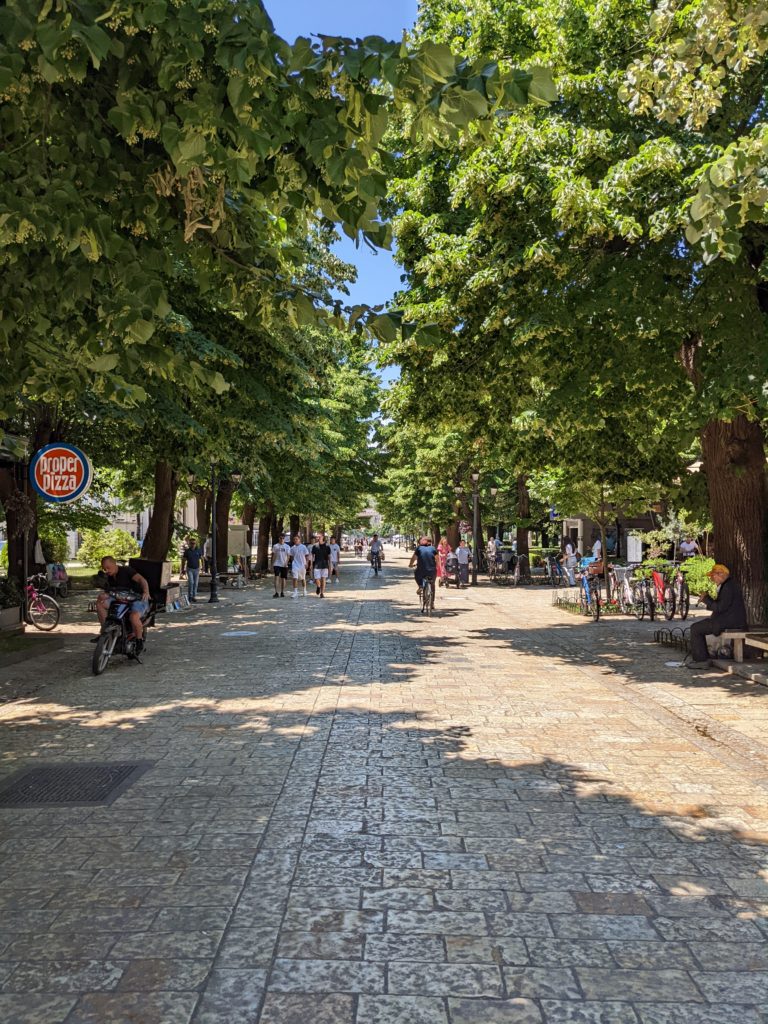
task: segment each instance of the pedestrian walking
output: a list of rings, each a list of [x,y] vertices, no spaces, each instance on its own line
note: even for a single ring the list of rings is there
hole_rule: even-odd
[[[469,582],[469,567],[472,557],[472,552],[464,539],[461,540],[456,552],[459,564],[459,571],[460,585],[465,588]]]
[[[288,563],[291,552],[291,548],[286,542],[287,534],[280,541],[273,546],[272,553],[272,561],[274,577],[275,592],[273,598],[284,597],[285,582],[288,574]],[[278,590],[278,580],[279,582],[279,593]]]
[[[569,583],[572,587],[576,585],[575,574],[575,568],[577,564],[577,560],[575,548],[570,538],[565,536],[562,543],[560,560],[564,567],[568,577]]]
[[[290,550],[291,561],[292,591],[291,598],[296,600],[299,596],[299,584],[301,584],[301,597],[306,597],[307,587],[307,568],[309,560],[309,550],[303,543],[298,533],[293,539],[293,544]]]
[[[341,549],[335,537],[332,537],[330,542],[331,558],[331,574],[334,584],[339,583],[339,570]]]
[[[201,562],[203,558],[203,551],[199,544],[198,540],[194,535],[190,535],[186,540],[186,546],[184,554],[188,587],[188,599],[190,603],[195,603],[198,588]]]
[[[314,577],[316,588],[316,595],[322,598],[325,596],[325,589],[329,576],[331,564],[331,550],[330,546],[326,541],[324,532],[320,532],[317,536],[317,541],[313,546],[311,550]]]
[[[446,569],[446,560],[448,555],[452,550],[445,534],[440,539],[437,549],[437,585],[442,587],[445,583]]]
[[[212,565],[212,534],[209,533],[205,541],[203,549],[204,555],[204,565],[206,573],[211,573]]]

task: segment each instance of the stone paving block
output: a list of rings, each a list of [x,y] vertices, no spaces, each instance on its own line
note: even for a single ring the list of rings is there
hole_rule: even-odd
[[[481,937],[475,936],[450,935],[445,937],[445,944],[448,962],[461,963],[494,963],[498,965],[527,965],[530,959],[524,940],[520,938]]]
[[[280,958],[326,960],[361,960],[363,955],[364,936],[359,932],[345,933],[324,930],[315,932],[307,931],[281,931],[277,953]]]
[[[567,1002],[549,999],[542,999],[541,1004],[546,1024],[638,1024],[638,1019],[633,1008],[629,1003],[617,1002],[599,1002],[591,1001]]]
[[[629,915],[604,915],[596,914],[564,915],[552,915],[550,919],[554,933],[557,937],[577,939],[579,938],[604,940],[613,939],[648,939],[655,940],[659,937],[647,918]]]
[[[258,1024],[316,1024],[352,1024],[355,1014],[353,997],[339,994],[323,995],[300,995],[271,992],[267,994]],[[360,1003],[367,997],[360,997]]]
[[[768,971],[768,942],[759,943],[745,942],[693,942],[688,943],[691,952],[701,966],[708,971]],[[674,945],[668,942],[668,946]]]
[[[492,912],[487,914],[489,931],[492,935],[525,937],[529,936],[544,937],[553,935],[549,917],[542,913],[534,913]]]
[[[756,971],[731,971],[691,972],[691,976],[709,1002],[718,1004],[723,1002],[737,1004],[742,1003],[747,1005],[768,1007],[768,971]]]
[[[71,996],[65,996],[45,994],[25,994],[21,995],[0,993],[0,1020],[15,1024],[60,1024],[75,1005],[76,999]]]
[[[618,942],[610,941],[608,945],[618,966],[627,969],[692,969],[697,969],[700,958],[694,956],[689,945],[682,943],[657,941]]]
[[[123,1024],[135,1021],[144,1024],[190,1024],[198,997],[196,993],[157,993],[143,994],[134,993],[116,994],[95,993],[83,996],[67,1019],[67,1024]]]
[[[401,960],[410,961],[441,962],[446,960],[445,942],[441,936],[402,934],[388,932],[382,935],[366,935],[364,958],[367,960],[385,962]]]
[[[42,960],[20,962],[4,986],[4,991],[15,993],[66,993],[92,991],[109,991],[116,987],[127,966],[127,961],[65,960],[48,961]]]
[[[196,1009],[195,1020],[203,1024],[248,1024],[258,1019],[259,1010],[264,994],[266,971],[258,970],[217,969],[212,971],[204,993]]]
[[[572,971],[564,968],[546,967],[520,967],[504,966],[503,973],[507,991],[511,995],[539,999],[545,998],[562,999],[581,999],[581,994]]]
[[[652,900],[648,902],[642,897],[637,895],[621,893],[595,893],[573,892],[573,900],[577,908],[581,913],[588,914],[616,915],[651,915],[654,911],[659,912],[656,903]]]
[[[384,965],[368,962],[364,963],[337,961],[276,959],[269,981],[269,989],[276,992],[361,993],[384,993],[386,972]]]
[[[690,1002],[703,1001],[699,991],[688,973],[678,970],[611,970],[578,967],[576,973],[586,999],[601,1000],[609,1000],[619,992],[625,1000],[655,1000],[659,1002]]]
[[[118,992],[143,992],[160,991],[171,992],[175,991],[186,992],[198,991],[207,979],[211,966],[210,960],[146,959],[138,959],[130,961],[117,986]]]
[[[608,943],[600,941],[551,938],[527,938],[525,942],[529,955],[530,963],[535,966],[567,966],[613,967],[616,961],[612,954]]]
[[[639,1001],[635,1006],[642,1024],[702,1024],[702,1020],[709,1024],[765,1024],[765,1013],[758,1007],[749,1007],[742,1005],[721,1005],[717,1006],[679,1003],[675,1005],[648,1004]]]
[[[387,914],[387,929],[397,933],[418,932],[416,933],[445,935],[452,934],[465,934],[484,935],[488,934],[488,926],[484,914],[466,912],[392,910]]]
[[[355,1024],[447,1024],[448,1020],[445,1002],[442,998],[388,995],[380,996],[370,996],[364,995],[360,997]]]
[[[500,997],[502,993],[502,977],[498,967],[485,964],[459,964],[411,963],[397,961],[390,964],[388,970],[388,989],[391,994],[436,995]]]
[[[501,1000],[479,999],[449,999],[448,1002],[452,1024],[541,1024],[543,1018],[537,1005],[530,1000],[517,997]]]

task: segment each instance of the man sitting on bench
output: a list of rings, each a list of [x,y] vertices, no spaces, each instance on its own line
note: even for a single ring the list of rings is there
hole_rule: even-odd
[[[712,613],[711,617],[694,622],[690,629],[690,640],[692,660],[687,666],[691,670],[703,669],[710,666],[706,637],[710,635],[719,636],[724,630],[745,630],[747,626],[747,617],[742,593],[736,581],[731,578],[729,569],[724,564],[716,564],[707,575],[718,587],[717,598],[702,595],[703,602]]]

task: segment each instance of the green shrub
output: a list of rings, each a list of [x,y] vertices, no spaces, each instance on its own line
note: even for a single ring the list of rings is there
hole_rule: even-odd
[[[3,547],[0,551],[0,568],[5,569],[7,572],[8,566],[8,543],[6,542]]]
[[[716,596],[717,588],[713,581],[708,578],[706,574],[711,570],[715,563],[714,559],[701,556],[697,556],[686,560],[681,566],[681,571],[685,574],[691,594],[695,595],[705,593],[712,597]]]
[[[4,609],[16,607],[21,604],[21,591],[17,580],[13,577],[0,579],[0,608]]]
[[[66,561],[68,556],[67,534],[65,529],[54,523],[40,524],[39,532],[44,558],[46,563]]]
[[[95,569],[100,568],[100,564],[103,557],[110,556],[119,561],[123,561],[140,554],[140,547],[136,540],[125,530],[107,528],[97,531],[85,531],[83,543],[77,554],[78,560]]]

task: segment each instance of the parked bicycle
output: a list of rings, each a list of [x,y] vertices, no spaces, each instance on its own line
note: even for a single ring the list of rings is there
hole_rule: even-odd
[[[680,564],[674,563],[670,577],[670,582],[673,589],[675,601],[676,611],[681,620],[685,620],[689,614],[690,606],[690,592],[687,581],[686,574],[682,572]]]
[[[50,631],[54,629],[60,620],[61,610],[57,601],[45,592],[48,586],[48,579],[45,573],[31,575],[26,582],[26,621],[41,631]]]
[[[647,614],[650,621],[654,621],[656,609],[655,602],[655,592],[650,580],[647,578],[640,578],[631,580],[632,593],[633,597],[632,604],[632,611],[638,621],[642,621]]]
[[[675,614],[676,600],[674,590],[663,569],[657,568],[651,569],[651,578],[652,594],[654,601],[656,607],[663,611],[664,616],[667,621],[671,620]]]
[[[611,592],[622,614],[631,614],[633,610],[634,598],[631,576],[637,566],[633,565],[624,567],[612,565],[609,569],[609,573],[611,581]]]
[[[581,576],[579,592],[579,601],[581,613],[585,615],[590,615],[594,621],[599,621],[602,597],[600,576],[596,573],[591,573],[588,568]]]

